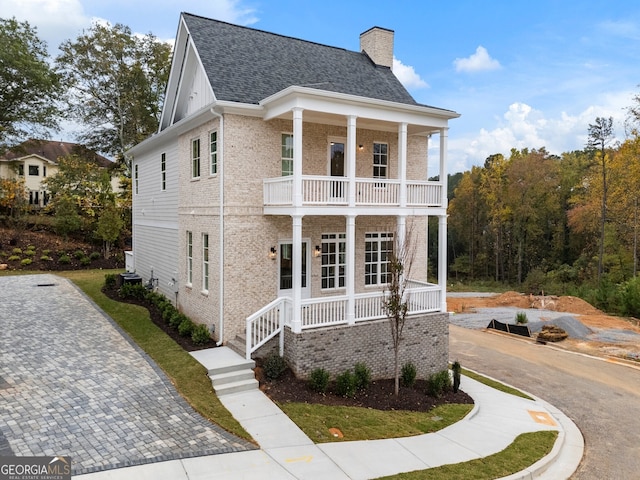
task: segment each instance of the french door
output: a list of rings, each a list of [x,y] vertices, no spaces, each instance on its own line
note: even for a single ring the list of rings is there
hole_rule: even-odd
[[[278,259],[279,265],[279,275],[278,296],[293,296],[293,243],[285,241],[279,243]],[[310,253],[309,240],[303,240],[302,245],[302,272],[301,276],[302,298],[310,298],[311,294],[310,283],[310,261],[309,257]]]

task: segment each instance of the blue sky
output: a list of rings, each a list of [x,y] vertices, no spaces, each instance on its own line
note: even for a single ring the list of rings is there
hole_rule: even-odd
[[[156,0],[150,3],[141,0],[0,0],[0,16],[30,21],[53,52],[64,39],[73,39],[94,20],[125,24],[138,33],[152,33],[162,40],[172,41],[177,30],[179,15],[182,11],[353,50],[359,50],[359,34],[375,25],[395,30],[395,72],[418,102],[457,111],[463,116],[450,122],[449,146],[450,172],[462,171],[482,163],[492,153],[508,153],[511,148],[545,148],[556,154],[585,147],[588,124],[599,116],[613,116],[618,140],[624,140],[624,121],[633,96],[640,93],[640,4],[631,0],[585,0],[493,1],[461,0],[446,2],[422,1],[341,1],[327,0],[320,2],[285,0]],[[60,132],[60,137],[71,136],[70,132]]]

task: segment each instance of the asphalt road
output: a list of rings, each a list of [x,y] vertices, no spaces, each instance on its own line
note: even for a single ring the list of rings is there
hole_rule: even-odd
[[[450,325],[450,360],[459,360],[463,366],[500,380],[542,398],[560,409],[575,422],[582,432],[585,440],[585,454],[572,479],[640,479],[640,368],[634,368],[517,339],[489,332],[468,329]]]

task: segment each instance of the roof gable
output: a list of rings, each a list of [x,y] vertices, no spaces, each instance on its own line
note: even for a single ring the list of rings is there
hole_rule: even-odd
[[[77,155],[93,162],[102,167],[110,167],[115,164],[105,157],[77,143],[31,139],[20,144],[7,151],[1,158],[9,161],[20,160],[26,157],[36,156],[58,165],[58,158],[70,155]]]
[[[300,86],[394,102],[415,105],[415,101],[389,68],[375,65],[366,54],[320,44],[183,13],[182,16],[217,100],[254,104],[290,86]]]

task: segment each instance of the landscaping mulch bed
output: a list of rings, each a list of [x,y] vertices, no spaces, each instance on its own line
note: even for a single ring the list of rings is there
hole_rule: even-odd
[[[323,394],[315,392],[308,387],[306,381],[297,379],[289,369],[278,380],[269,380],[264,377],[262,370],[259,366],[256,370],[256,375],[260,383],[260,389],[275,402],[293,402],[328,405],[333,406],[350,406],[370,408],[380,410],[402,410],[422,412],[426,412],[439,405],[446,404],[474,404],[473,399],[460,389],[457,393],[447,392],[436,398],[426,395],[426,381],[418,379],[412,388],[400,386],[397,398],[394,393],[394,379],[374,380],[365,391],[358,392],[354,398],[348,398],[329,393]]]

